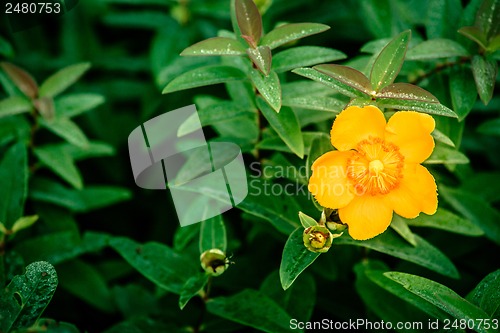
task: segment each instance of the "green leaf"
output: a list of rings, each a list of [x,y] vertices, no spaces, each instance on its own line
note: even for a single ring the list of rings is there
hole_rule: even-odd
[[[200,237],[199,242],[200,253],[213,249],[218,249],[224,252],[226,251],[227,246],[226,229],[221,214],[212,218],[206,220],[201,222]]]
[[[500,200],[500,174],[497,170],[497,172],[476,172],[473,174],[462,180],[462,184],[461,189],[465,190],[471,193],[474,193],[481,197],[485,200],[490,203],[495,203]]]
[[[298,215],[301,223],[304,228],[308,228],[309,227],[318,225],[318,223],[316,220],[300,211],[299,211]]]
[[[498,244],[500,244],[500,226],[498,222],[500,219],[500,213],[482,198],[474,193],[469,192],[467,191],[440,186],[439,188],[439,192],[450,205],[464,216],[484,231],[486,237]]]
[[[437,129],[434,129],[434,130],[431,134],[435,141],[442,143],[451,147],[455,148],[455,145],[451,139],[447,136]]]
[[[278,73],[284,72],[290,70],[300,67],[312,66],[321,63],[325,63],[345,59],[347,56],[342,52],[332,49],[323,47],[311,46],[301,46],[288,49],[280,52],[273,56],[273,70]]]
[[[99,94],[87,93],[76,93],[62,96],[54,100],[55,108],[55,112],[57,117],[65,117],[70,118],[91,110],[101,105],[105,102],[105,97]]]
[[[352,97],[356,97],[361,96],[366,97],[367,95],[356,89],[342,82],[337,80],[330,76],[320,72],[312,68],[296,68],[292,72],[302,76],[321,83],[332,88],[341,93],[347,96]]]
[[[131,198],[131,194],[130,190],[124,188],[112,186],[88,186],[81,190],[77,190],[69,189],[56,182],[41,178],[39,178],[30,183],[30,198],[39,201],[50,203],[67,208],[71,211],[76,212],[86,212],[111,205]]]
[[[27,195],[28,173],[28,160],[26,147],[23,142],[18,142],[7,149],[1,158],[0,163],[0,177],[1,181],[0,192],[0,221],[4,224],[7,229],[10,229],[14,222],[18,220],[23,214],[25,200]]]
[[[462,121],[469,113],[472,109],[477,99],[477,94],[472,73],[466,66],[460,66],[452,70],[449,77],[450,92],[453,109],[457,114],[459,121]]]
[[[395,272],[386,272],[384,275],[396,282],[400,284],[406,289],[441,309],[457,319],[463,319],[467,320],[471,319],[477,325],[476,320],[488,318],[488,315],[482,310],[461,297],[452,290],[445,286],[434,281],[418,276],[405,273]],[[494,329],[485,329],[484,325],[480,327],[476,325],[475,330],[478,332],[494,332]]]
[[[253,1],[254,0],[235,0],[235,10],[237,22],[243,38],[245,39],[252,48],[256,48],[259,42],[262,35],[262,19],[257,7]]]
[[[301,108],[312,110],[331,112],[336,114],[343,110],[345,106],[345,102],[338,99],[332,97],[312,96],[299,96],[297,97],[288,97],[283,100],[282,104],[285,106]]]
[[[467,296],[466,299],[480,308],[490,315],[490,318],[498,318],[500,314],[500,270],[497,270],[487,275]]]
[[[177,134],[180,137],[193,132],[199,129],[199,123],[203,126],[213,125],[222,122],[230,120],[234,120],[244,116],[255,115],[255,110],[238,102],[228,101],[223,101],[198,109],[196,114],[194,114],[188,118],[180,125]]]
[[[374,238],[364,241],[358,241],[353,239],[345,234],[341,237],[335,239],[334,243],[339,244],[352,245],[364,247],[393,256],[422,266],[449,277],[458,278],[459,274],[452,262],[440,251],[432,245],[419,236],[414,234],[416,246],[410,245],[397,235],[391,230],[387,230],[382,234]]]
[[[33,325],[43,312],[51,300],[58,284],[58,280],[56,272],[53,266],[47,262],[40,261],[32,263],[26,267],[25,274],[15,276],[0,296],[0,308],[2,319],[0,328],[2,332],[7,332],[24,328]]]
[[[439,103],[439,100],[433,95],[429,92],[415,85],[410,84],[406,83],[395,83],[384,87],[381,91],[376,94],[376,99],[395,99],[402,100],[417,101],[427,103]]]
[[[377,100],[378,106],[382,108],[390,108],[398,110],[413,111],[421,112],[431,114],[449,117],[457,118],[456,113],[452,110],[441,104],[437,103],[432,103],[415,100],[408,100],[387,98],[384,98]]]
[[[40,119],[40,125],[72,144],[79,147],[86,147],[89,145],[89,141],[79,126],[68,118],[65,117],[61,117],[48,121],[44,119]]]
[[[498,24],[500,17],[500,4],[495,0],[486,0],[481,3],[481,5],[476,15],[475,27],[476,26],[484,33],[487,40],[496,35],[500,32],[500,28]]]
[[[194,297],[200,293],[208,282],[208,275],[204,273],[200,273],[188,279],[180,292],[179,302],[179,306],[181,310],[186,306],[190,299]]]
[[[416,242],[414,234],[411,231],[407,224],[405,219],[404,219],[398,215],[394,214],[390,225],[392,229],[393,229],[404,239],[409,243],[414,246],[417,246],[417,242]]]
[[[42,118],[47,120],[51,120],[54,118],[55,114],[55,106],[52,97],[41,97],[33,100],[33,105],[38,112],[42,117]]]
[[[33,106],[29,100],[22,96],[12,96],[7,98],[0,101],[0,118],[3,117],[19,114],[29,112],[32,110]]]
[[[315,23],[293,23],[279,26],[262,37],[261,45],[266,45],[273,49],[292,41],[312,35],[318,34],[331,28],[327,25]]]
[[[35,223],[38,219],[38,215],[30,215],[32,216],[27,216],[21,217],[14,223],[11,229],[12,233],[15,233],[23,229],[25,229],[29,227]]]
[[[15,85],[23,94],[31,99],[37,98],[39,91],[38,85],[31,75],[24,70],[17,66],[7,62],[1,62],[0,66],[5,72]]]
[[[57,266],[57,271],[59,275],[60,285],[63,289],[97,309],[106,313],[112,313],[115,309],[115,304],[110,290],[104,278],[94,266],[77,259],[63,263]]]
[[[363,97],[370,96],[372,93],[371,85],[370,82],[366,76],[360,72],[352,68],[346,66],[330,64],[325,65],[321,65],[315,66],[313,68],[318,71],[331,77],[345,85],[359,92],[356,94]]]
[[[411,34],[410,29],[401,33],[388,43],[382,50],[376,59],[373,65],[370,76],[370,81],[373,89],[378,92],[379,90],[392,83],[393,83],[399,72],[402,66]]]
[[[223,37],[214,37],[199,42],[187,48],[181,52],[180,56],[201,56],[224,55],[244,55],[246,51],[245,46],[235,39]]]
[[[110,145],[106,143],[97,141],[91,141],[88,146],[84,147],[75,146],[68,143],[63,143],[51,145],[57,147],[70,156],[74,161],[83,160],[89,158],[107,156],[113,156],[116,152],[114,148]]]
[[[184,227],[179,226],[176,230],[174,234],[174,244],[173,246],[175,251],[181,251],[187,247],[199,234],[200,228],[200,224],[191,224],[193,225],[182,226]]]
[[[276,270],[269,275],[263,282],[260,288],[261,292],[273,300],[289,314],[293,318],[303,322],[309,321],[313,313],[316,300],[316,285],[315,280],[312,275],[306,272],[297,279],[292,286],[285,291],[280,286],[280,282],[279,271]]]
[[[468,51],[460,44],[452,40],[448,39],[440,38],[436,38],[422,42],[408,51],[406,57],[407,60],[423,60],[443,58],[454,57],[465,57],[469,56]]]
[[[500,118],[496,118],[485,122],[480,125],[477,129],[479,132],[484,134],[500,136]]]
[[[387,277],[384,274],[385,268],[382,270],[374,268],[369,268],[371,269],[365,271],[366,277],[380,287],[384,289],[390,293],[400,298],[408,303],[414,305],[418,309],[424,312],[434,318],[443,319],[449,319],[450,316],[434,305],[412,293],[403,287],[403,286]]]
[[[304,144],[302,134],[298,120],[292,109],[288,107],[283,107],[280,113],[277,113],[268,106],[262,99],[258,98],[257,100],[257,104],[262,113],[272,127],[286,144],[299,158],[303,158],[304,154]]]
[[[443,145],[436,145],[431,155],[428,159],[423,162],[425,164],[468,164],[469,160],[466,155],[453,148],[448,147]]]
[[[303,242],[303,228],[300,227],[291,233],[284,247],[280,268],[280,278],[281,284],[284,290],[287,290],[304,270],[316,260],[320,253],[308,251]]]
[[[404,219],[408,225],[418,227],[427,227],[439,229],[455,233],[471,236],[479,236],[484,235],[483,230],[468,220],[461,217],[443,208],[438,208],[434,215],[421,214],[417,217],[413,219]]]
[[[462,5],[460,0],[437,0],[431,1],[425,6],[426,10],[422,12],[426,30],[427,39],[440,38],[455,38],[459,23],[462,18]]]
[[[250,72],[250,77],[253,83],[258,91],[265,100],[276,112],[280,112],[281,104],[281,88],[279,79],[277,74],[273,71],[271,71],[269,76],[263,76],[260,72],[253,68]]]
[[[271,150],[280,151],[282,152],[293,153],[290,148],[286,145],[280,137],[276,136],[273,136],[262,140],[257,146],[258,149]],[[304,146],[304,155],[309,151],[313,141],[319,137],[325,137],[329,142],[329,136],[325,133],[317,132],[303,132]]]
[[[144,244],[140,244],[123,237],[115,237],[110,240],[110,246],[120,254],[130,265],[147,278],[158,286],[174,293],[179,294],[189,278],[197,272],[197,267],[191,259],[176,253],[172,249],[165,245],[154,242],[149,242]]]
[[[80,333],[76,326],[68,323],[51,319],[46,318],[42,318],[37,320],[35,324],[27,329],[26,331],[16,331],[22,333]]]
[[[272,59],[271,49],[267,46],[260,46],[254,49],[252,48],[247,49],[246,52],[249,57],[255,65],[260,71],[260,72],[266,76],[269,75],[271,69]]]
[[[59,94],[75,83],[90,67],[90,63],[86,62],[69,66],[62,69],[52,75],[43,82],[40,86],[39,95],[43,97],[53,97]]]
[[[468,27],[463,27],[458,30],[458,32],[466,37],[471,40],[477,43],[481,48],[486,49],[488,43],[486,39],[485,33],[481,31],[478,27],[472,26],[466,26]]]
[[[164,94],[187,89],[204,86],[227,82],[235,80],[241,80],[246,78],[245,74],[238,69],[230,66],[216,65],[212,65],[195,69],[184,73],[178,76],[168,83],[166,87],[164,88],[162,93]]]
[[[391,36],[393,23],[392,16],[391,4],[389,0],[364,0],[359,2],[359,6],[360,14],[363,18],[363,25],[365,25],[374,37],[378,38],[382,38],[386,37]]]
[[[61,146],[51,145],[36,147],[33,151],[43,166],[46,166],[76,189],[83,189],[83,181],[80,173],[76,166],[72,157],[61,148]]]
[[[498,66],[497,61],[491,59],[487,59],[479,55],[475,55],[472,59],[472,70],[478,93],[481,100],[486,106],[493,96],[493,92],[496,78],[498,70]]]
[[[261,293],[254,290],[246,289],[241,292],[232,296],[226,297],[219,297],[209,300],[206,304],[208,312],[229,320],[237,322],[241,324],[255,328],[262,331],[271,333],[294,332],[289,325],[291,318],[286,312],[273,301]]]

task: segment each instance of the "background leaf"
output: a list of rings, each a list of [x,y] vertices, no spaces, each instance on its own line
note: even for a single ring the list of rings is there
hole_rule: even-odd
[[[315,23],[293,23],[289,24],[286,24],[278,27],[268,33],[264,35],[261,41],[261,45],[266,45],[273,49],[292,41],[325,31],[331,28],[327,25]]]
[[[238,41],[230,38],[224,37],[214,37],[206,40],[201,41],[185,49],[180,55],[185,56],[196,56],[219,55],[244,55],[246,50],[244,46]]]
[[[90,63],[81,63],[66,67],[60,70],[45,80],[40,86],[39,95],[43,97],[53,97],[59,94],[65,90],[70,86],[76,82],[90,67]]]
[[[345,59],[347,56],[343,53],[337,50],[322,47],[312,46],[300,46],[281,51],[273,56],[273,70],[278,73],[288,71],[300,67],[311,66],[320,63],[325,63]]]

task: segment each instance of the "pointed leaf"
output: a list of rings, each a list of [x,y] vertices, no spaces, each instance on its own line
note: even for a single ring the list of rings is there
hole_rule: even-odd
[[[395,83],[384,87],[381,91],[376,94],[376,99],[382,99],[386,98],[391,99],[407,100],[418,101],[429,103],[439,103],[439,100],[433,95],[429,92],[415,85],[410,84],[406,83]]]
[[[60,146],[47,145],[45,146],[41,146],[34,149],[34,153],[37,157],[43,166],[46,166],[76,189],[83,189],[83,181],[81,175],[72,158],[69,154],[62,150]]]
[[[497,244],[500,244],[500,225],[498,222],[500,219],[500,213],[495,209],[481,197],[468,191],[440,186],[438,191],[451,206],[465,217],[484,231],[486,237]]]
[[[496,0],[484,0],[481,4],[476,16],[475,26],[477,26],[485,35],[487,40],[496,35],[500,32],[500,26],[498,23],[500,20],[500,3]]]
[[[404,219],[398,215],[395,214],[392,220],[390,225],[392,229],[393,229],[403,238],[409,243],[414,246],[417,246],[417,242],[416,242],[414,234],[411,231],[407,224],[405,219]]]
[[[447,287],[434,281],[418,276],[405,273],[395,272],[385,272],[385,276],[400,284],[406,289],[451,315],[457,319],[471,321],[475,325],[474,329],[478,332],[495,332],[497,329],[485,329],[486,325],[477,325],[477,319],[485,319],[489,317],[484,311],[461,297],[456,293]]]
[[[500,118],[496,118],[485,122],[480,125],[477,130],[481,133],[489,135],[493,135],[500,136]]]
[[[10,229],[14,222],[18,220],[22,215],[24,209],[24,205],[27,194],[28,174],[28,162],[27,149],[23,142],[18,142],[7,149],[0,158],[0,177],[1,181],[0,192],[0,221],[4,224],[7,229]]]
[[[78,64],[72,65],[64,68],[52,75],[43,82],[40,87],[39,95],[43,97],[53,97],[59,94],[75,83],[90,67],[90,63],[80,63]]]
[[[206,304],[208,312],[229,320],[248,326],[252,327],[265,332],[272,333],[295,332],[291,329],[289,324],[291,320],[290,316],[272,300],[260,292],[250,289],[246,289],[239,293],[228,297],[219,297],[209,300]]]
[[[491,318],[497,318],[500,314],[500,270],[497,270],[487,275],[467,296],[466,299],[479,307],[489,314]]]
[[[305,229],[309,227],[318,225],[318,223],[316,220],[300,211],[299,211],[298,215],[301,223],[302,225]]]
[[[331,77],[338,81],[339,81],[350,87],[355,89],[362,93],[362,95],[368,95],[368,96],[372,94],[371,86],[370,82],[366,76],[360,72],[352,68],[346,66],[330,64],[323,65],[313,66],[314,69]]]
[[[9,77],[21,92],[31,99],[36,98],[39,92],[38,90],[38,86],[36,82],[31,75],[24,70],[17,66],[7,62],[1,62],[0,67],[6,72]]]
[[[272,110],[261,98],[257,99],[257,104],[262,113],[272,127],[286,144],[299,158],[303,158],[304,154],[304,144],[302,134],[298,120],[292,109],[284,106],[279,114]]]
[[[440,38],[425,41],[419,44],[408,51],[406,57],[407,60],[422,60],[443,58],[452,57],[464,57],[469,56],[468,51],[460,44],[452,40],[448,39]]]
[[[87,147],[89,143],[88,139],[78,125],[69,119],[64,117],[60,117],[62,118],[57,118],[51,121],[47,121],[43,119],[40,119],[40,125],[46,128],[55,134],[66,140],[66,141],[79,147]]]
[[[0,309],[2,309],[2,321],[0,321],[0,328],[2,332],[14,331],[20,329],[33,325],[43,312],[51,300],[58,284],[58,280],[56,272],[53,266],[49,262],[40,261],[32,263],[26,267],[25,274],[15,276],[0,297]]]
[[[209,85],[227,82],[234,80],[241,80],[247,78],[243,72],[236,68],[228,66],[217,65],[213,65],[195,69],[184,73],[170,81],[164,89],[162,93],[164,94],[187,89]]]
[[[321,253],[310,252],[305,246],[303,242],[303,233],[304,229],[301,227],[295,230],[289,237],[284,247],[280,269],[280,276],[281,284],[284,290],[288,289],[302,272],[310,265],[311,265],[320,254]]]
[[[294,47],[280,52],[273,56],[273,70],[279,73],[294,69],[299,67],[312,66],[321,63],[325,63],[343,59],[347,57],[344,53],[333,49],[323,47],[311,46],[301,46],[299,47]]]
[[[345,234],[341,237],[335,239],[334,244],[341,244],[361,246],[405,260],[409,261],[422,266],[449,277],[458,278],[459,274],[456,268],[450,260],[443,253],[419,236],[414,234],[416,246],[410,245],[397,235],[391,230],[387,230],[382,234],[374,238],[364,241],[360,241],[354,240]]]
[[[183,50],[180,55],[183,56],[201,56],[224,55],[244,55],[246,51],[246,47],[237,40],[225,37],[214,37],[199,42]]]
[[[140,244],[124,237],[117,237],[110,240],[110,246],[120,254],[130,265],[147,278],[158,286],[174,293],[179,294],[189,278],[197,272],[197,268],[193,261],[184,256],[176,253],[167,246],[159,243],[151,242]]]
[[[436,145],[436,146],[431,155],[428,159],[423,162],[425,164],[468,164],[469,160],[467,156],[455,149],[451,148],[441,145]]]
[[[25,229],[29,227],[35,223],[38,219],[38,215],[32,215],[30,216],[24,216],[18,219],[13,225],[11,229],[13,234],[23,229]]]
[[[272,62],[272,58],[271,49],[267,46],[260,46],[254,49],[252,48],[247,49],[246,52],[252,61],[263,74],[268,76],[271,69]]]
[[[367,95],[359,90],[352,87],[330,76],[320,72],[312,68],[296,68],[292,72],[310,79],[321,83],[332,88],[341,93],[352,98],[357,97],[367,97]]]
[[[497,61],[491,59],[487,59],[479,55],[475,55],[472,59],[472,70],[478,93],[482,101],[486,106],[492,98],[496,78],[498,70],[498,66]]]
[[[450,92],[453,110],[457,113],[459,121],[462,121],[472,109],[477,99],[477,92],[472,73],[471,73],[470,69],[464,66],[459,66],[458,68],[454,68],[451,72],[449,78]]]
[[[394,82],[402,66],[411,34],[410,30],[406,30],[397,36],[384,47],[376,59],[373,65],[370,76],[370,80],[373,89],[377,92],[384,87]]]
[[[54,103],[55,109],[56,117],[66,117],[70,118],[91,110],[97,107],[105,102],[105,97],[99,94],[87,93],[77,93],[73,94],[68,94],[55,99]]]
[[[238,25],[241,31],[242,36],[249,44],[252,48],[256,48],[259,42],[262,35],[262,19],[257,7],[253,1],[254,0],[235,0],[235,11]]]
[[[324,111],[329,112],[338,113],[343,110],[345,106],[345,102],[335,98],[331,97],[305,96],[300,96],[296,97],[289,97],[283,100],[283,105],[286,106],[295,107],[312,110]]]
[[[473,41],[477,43],[481,48],[486,49],[487,43],[488,45],[485,34],[477,27],[473,26],[466,26],[468,27],[463,27],[458,30],[458,32]]]
[[[265,76],[261,74],[258,70],[252,69],[250,73],[250,77],[253,83],[258,91],[269,105],[277,112],[280,112],[281,106],[281,88],[279,79],[277,74],[273,71],[270,72],[269,76]]]
[[[278,47],[289,42],[328,30],[330,27],[326,25],[322,24],[314,23],[293,23],[291,24],[286,24],[278,27],[268,33],[262,38],[261,45],[266,45],[273,49]]]
[[[386,98],[382,98],[377,101],[378,106],[382,108],[390,108],[398,110],[415,111],[432,114],[442,116],[457,118],[457,116],[454,111],[439,103],[434,103],[424,102],[416,100],[407,100]]]
[[[440,131],[436,129],[434,129],[434,130],[431,134],[435,141],[442,143],[451,147],[455,148],[455,145],[451,139]]]
[[[33,106],[29,100],[22,96],[12,96],[7,98],[0,101],[0,118],[4,117],[23,113],[30,112]]]
[[[190,299],[194,297],[200,293],[208,282],[208,275],[204,273],[200,273],[188,279],[180,292],[179,305],[181,310],[186,306]]]
[[[201,224],[200,235],[199,243],[200,253],[213,249],[218,249],[224,252],[226,251],[227,246],[226,229],[221,215],[219,215],[204,221],[203,220]]]
[[[471,236],[479,236],[484,235],[483,230],[468,220],[461,217],[443,208],[438,208],[435,214],[430,216],[425,214],[421,214],[417,217],[413,219],[404,219],[408,225],[418,227],[427,227],[439,229],[455,233]]]

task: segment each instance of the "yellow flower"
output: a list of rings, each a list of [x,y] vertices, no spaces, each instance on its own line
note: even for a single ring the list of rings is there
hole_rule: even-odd
[[[429,157],[434,148],[434,141],[431,134],[435,127],[435,120],[429,115],[408,111],[401,111],[394,114],[387,123],[381,110],[374,106],[357,107],[352,105],[340,113],[334,122],[331,132],[331,143],[337,150],[326,153],[318,158],[312,165],[312,173],[308,188],[322,206],[333,209],[338,209],[340,220],[348,225],[348,231],[352,238],[362,240],[372,238],[384,232],[391,223],[393,212],[405,218],[416,218],[421,211],[430,215],[435,213],[437,208],[437,187],[434,179],[427,169],[420,164]]]

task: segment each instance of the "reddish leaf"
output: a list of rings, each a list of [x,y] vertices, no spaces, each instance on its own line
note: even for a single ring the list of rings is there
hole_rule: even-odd
[[[346,66],[331,64],[322,65],[314,66],[313,68],[320,72],[325,74],[363,93],[367,95],[372,95],[371,84],[365,75],[358,71],[352,68]]]
[[[241,31],[242,36],[248,43],[252,48],[256,48],[262,34],[262,19],[257,7],[252,0],[236,0],[235,4],[235,8],[238,25]]]
[[[406,83],[395,83],[383,88],[378,94],[377,92],[376,98],[384,98],[406,100],[412,100],[425,102],[430,103],[439,103],[439,100],[433,95],[429,92],[415,85],[410,84]]]
[[[271,49],[267,46],[260,46],[254,49],[250,48],[246,50],[248,55],[252,61],[263,74],[267,76],[270,71],[272,62],[272,58]]]
[[[31,75],[19,67],[7,62],[2,62],[0,65],[17,87],[28,97],[32,99],[38,95],[38,86],[36,82]]]

